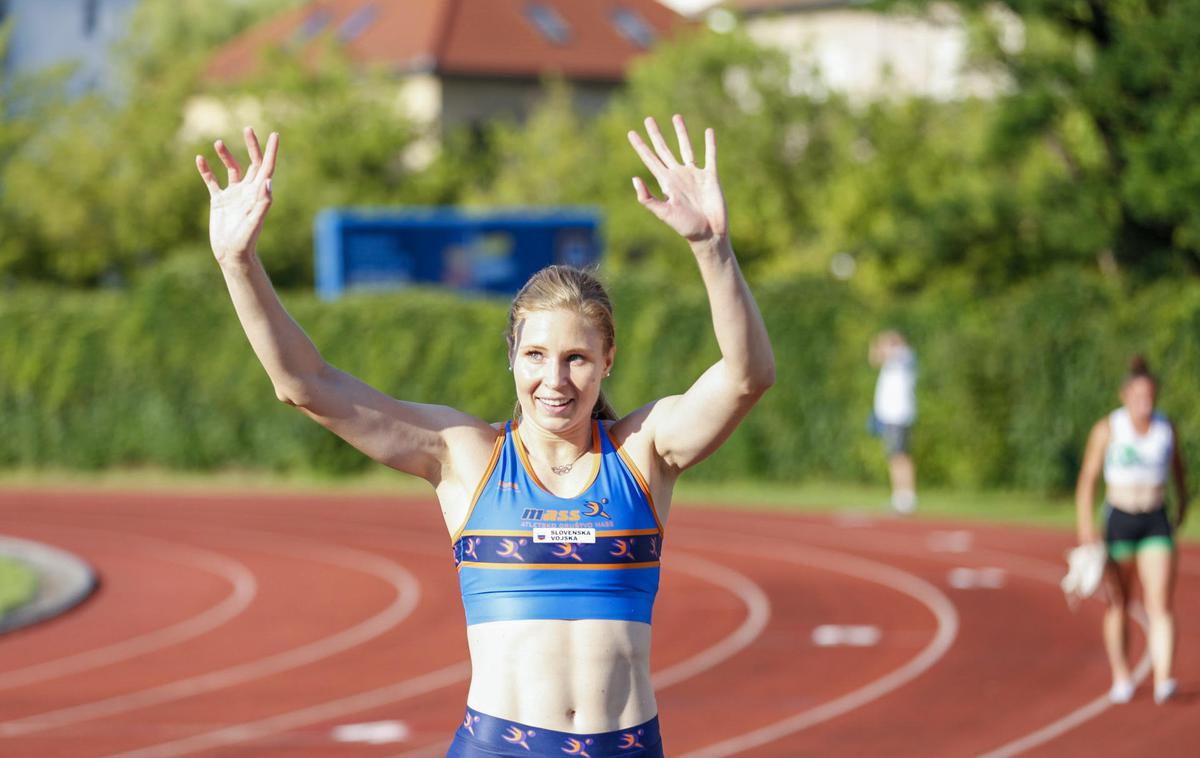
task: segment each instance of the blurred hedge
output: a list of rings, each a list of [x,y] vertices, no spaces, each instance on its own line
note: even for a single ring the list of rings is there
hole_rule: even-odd
[[[908,333],[918,352],[920,419],[914,442],[922,482],[1060,490],[1071,487],[1089,426],[1116,403],[1115,391],[1131,354],[1142,350],[1165,381],[1160,405],[1177,421],[1189,460],[1197,460],[1200,418],[1190,379],[1200,374],[1200,289],[1167,282],[1130,294],[1114,283],[1073,273],[1050,274],[995,299],[981,300],[946,290],[885,302],[865,302],[840,283],[817,277],[768,282],[755,288],[775,343],[779,382],[720,452],[688,476],[707,478],[881,480],[884,472],[878,443],[864,433],[875,377],[865,360],[867,340],[879,328],[896,325]],[[370,465],[366,459],[292,409],[279,404],[240,331],[212,259],[198,251],[157,268],[127,292],[11,291],[0,299],[0,467],[63,467],[85,469],[142,465],[195,470],[230,467],[351,473]],[[514,395],[504,365],[505,301],[459,298],[433,290],[352,296],[328,305],[303,292],[285,294],[285,303],[331,361],[396,397],[450,404],[494,421],[508,416]],[[685,388],[717,355],[699,277],[677,279],[621,278],[609,282],[618,314],[618,356],[608,390],[619,411]]]

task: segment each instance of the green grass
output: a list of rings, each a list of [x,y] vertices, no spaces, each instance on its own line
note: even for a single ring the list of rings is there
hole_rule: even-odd
[[[11,470],[0,472],[0,488],[56,488],[113,490],[165,490],[217,492],[334,492],[343,494],[433,496],[429,486],[418,479],[380,467],[373,467],[369,473],[352,477],[265,473],[251,470],[210,473],[183,473],[158,469],[119,470],[90,473],[75,471]],[[810,482],[789,485],[747,481],[725,482],[689,481],[686,475],[677,487],[674,501],[684,506],[700,504],[816,513],[847,510],[888,513],[888,491],[880,485]],[[1070,531],[1074,530],[1074,500],[1068,495],[1053,496],[1026,492],[922,489],[917,519],[956,519],[1027,524]],[[1181,535],[1188,541],[1200,541],[1200,519],[1194,509]]]
[[[4,615],[7,611],[23,604],[32,598],[37,588],[37,578],[35,572],[24,564],[10,559],[0,557],[0,616]]]

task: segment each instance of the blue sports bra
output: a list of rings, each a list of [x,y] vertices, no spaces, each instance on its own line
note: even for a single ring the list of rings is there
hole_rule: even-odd
[[[534,473],[516,427],[509,421],[497,439],[489,466],[477,488],[465,524],[453,538],[453,550],[468,625],[504,620],[543,619],[611,619],[650,623],[653,603],[658,589],[663,531],[645,481],[627,455],[615,445],[604,424],[596,421],[591,435],[597,464],[590,483],[577,497],[561,498],[547,491]]]

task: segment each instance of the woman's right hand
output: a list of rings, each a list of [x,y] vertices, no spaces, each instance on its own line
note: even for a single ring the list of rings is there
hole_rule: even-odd
[[[219,139],[215,144],[216,152],[228,171],[228,185],[222,189],[203,156],[196,156],[197,168],[210,193],[210,242],[217,261],[222,264],[243,260],[252,253],[272,199],[270,181],[274,171],[279,139],[278,134],[273,131],[269,136],[264,153],[252,128],[246,127],[244,135],[251,163],[244,175],[228,147]]]

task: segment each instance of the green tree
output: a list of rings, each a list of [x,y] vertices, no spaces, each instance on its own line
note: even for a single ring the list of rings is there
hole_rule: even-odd
[[[1061,219],[1072,215],[1082,223],[1068,226],[1071,232],[1090,226],[1096,256],[1104,267],[1115,264],[1145,278],[1178,272],[1200,273],[1200,206],[1194,201],[1200,191],[1200,27],[1194,22],[1200,12],[1200,0],[1127,0],[1120,2],[1089,0],[955,0],[972,24],[974,64],[999,75],[1009,84],[997,102],[999,109],[990,129],[995,162],[1020,160],[1033,151],[1051,151],[1065,180],[1050,188]],[[1014,34],[1012,18],[1019,20],[1020,34]]]
[[[0,272],[75,284],[124,279],[139,266],[158,260],[183,239],[203,239],[203,215],[187,197],[196,188],[190,158],[198,146],[180,139],[185,102],[198,89],[210,51],[233,33],[283,5],[282,0],[181,0],[170,3],[141,3],[134,12],[127,40],[116,50],[126,87],[115,97],[95,93],[70,101],[61,99],[41,108],[38,129],[27,136],[0,169],[0,214],[18,230],[17,240],[0,254]]]

